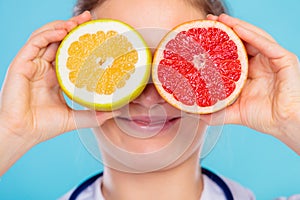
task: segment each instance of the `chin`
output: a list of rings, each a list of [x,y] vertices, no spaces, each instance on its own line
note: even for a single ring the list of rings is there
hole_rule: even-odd
[[[99,148],[102,156],[101,160],[105,166],[120,171],[134,173],[142,173],[167,170],[180,165],[183,163],[196,153],[197,155],[202,144],[202,137],[204,134],[207,126],[199,120],[193,120],[189,118],[169,118],[165,125],[150,124],[150,129],[149,124],[142,122],[137,123],[120,118],[122,119],[113,119],[109,120],[100,127],[94,130],[98,143]],[[147,131],[143,133],[137,132],[141,129],[147,129]],[[141,126],[139,127],[133,127],[131,126]]]

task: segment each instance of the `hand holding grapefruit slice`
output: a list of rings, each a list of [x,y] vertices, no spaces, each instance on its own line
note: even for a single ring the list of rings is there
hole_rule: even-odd
[[[243,43],[231,28],[220,22],[209,20],[197,20],[184,23],[176,27],[163,38],[156,51],[154,56],[152,68],[152,75],[153,81],[158,91],[163,98],[172,105],[181,110],[192,113],[204,114],[211,113],[218,111],[233,103],[240,93],[247,79],[248,65],[248,60],[246,51]]]
[[[119,108],[126,104],[135,98],[141,93],[148,82],[150,72],[151,52],[142,38],[132,27],[116,20],[106,19],[101,20],[95,20],[84,23],[77,27],[68,34],[62,42],[57,52],[56,63],[56,71],[59,83],[62,89],[69,98],[82,105],[97,110],[104,111],[108,111]]]

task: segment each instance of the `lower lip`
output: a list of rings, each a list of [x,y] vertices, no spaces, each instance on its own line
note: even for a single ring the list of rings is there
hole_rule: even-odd
[[[164,133],[178,122],[180,118],[175,119],[166,121],[165,122],[149,124],[146,124],[140,121],[136,121],[125,119],[119,118],[119,123],[121,129],[129,135],[134,137],[143,138],[147,138],[159,135],[161,135]]]

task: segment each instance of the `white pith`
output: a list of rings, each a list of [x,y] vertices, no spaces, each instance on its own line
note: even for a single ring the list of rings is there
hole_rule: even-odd
[[[131,99],[135,98],[142,89],[147,83],[149,78],[151,54],[149,50],[141,36],[129,26],[120,22],[114,20],[110,20],[95,20],[84,24],[78,27],[71,32],[69,34],[62,42],[58,50],[56,61],[56,68],[59,81],[63,90],[72,100],[89,107],[93,107],[97,110],[102,110],[103,105],[104,106],[103,110],[110,109],[109,107],[114,107],[119,105],[128,103]],[[76,88],[74,84],[70,81],[69,76],[70,70],[66,66],[68,55],[68,47],[81,36],[87,33],[92,34],[97,32],[102,31],[105,33],[109,31],[115,31],[119,34],[125,35],[134,48],[138,51],[138,60],[135,66],[135,70],[127,81],[125,86],[116,90],[112,95],[101,95],[95,92],[91,92],[83,88]]]

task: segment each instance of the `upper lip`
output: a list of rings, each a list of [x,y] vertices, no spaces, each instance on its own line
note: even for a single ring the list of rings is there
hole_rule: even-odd
[[[131,121],[135,121],[140,122],[147,124],[159,124],[164,123],[168,121],[170,121],[181,118],[181,116],[152,116],[140,115],[138,116],[119,116],[118,118],[125,120]]]

